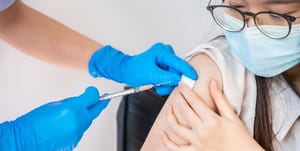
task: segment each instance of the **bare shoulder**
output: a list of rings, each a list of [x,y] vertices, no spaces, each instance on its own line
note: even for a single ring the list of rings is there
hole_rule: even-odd
[[[199,53],[190,60],[189,62],[193,67],[196,71],[199,77],[195,84],[194,88],[193,89],[198,95],[202,97],[206,104],[215,111],[216,111],[216,107],[209,92],[209,85],[210,81],[214,79],[215,80],[218,82],[220,88],[222,89],[222,77],[221,72],[219,68],[215,62],[211,57],[204,53]]]

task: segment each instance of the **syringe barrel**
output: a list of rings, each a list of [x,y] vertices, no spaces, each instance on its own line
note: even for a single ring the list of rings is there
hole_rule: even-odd
[[[106,100],[117,97],[122,96],[124,96],[130,94],[135,93],[139,91],[139,88],[131,88],[129,89],[113,93],[106,95],[101,96],[99,100]]]

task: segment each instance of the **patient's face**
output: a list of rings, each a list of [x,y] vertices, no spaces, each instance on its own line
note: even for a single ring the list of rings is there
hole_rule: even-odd
[[[224,0],[224,5],[232,6],[237,8],[242,11],[246,12],[250,12],[255,13],[263,11],[269,11],[278,13],[283,14],[289,15],[298,18],[293,24],[295,24],[300,23],[300,0]]]

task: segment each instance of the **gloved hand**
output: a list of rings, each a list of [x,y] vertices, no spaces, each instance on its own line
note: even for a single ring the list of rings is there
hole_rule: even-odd
[[[77,97],[68,98],[64,100],[50,103],[44,105],[11,122],[5,122],[0,125],[0,150],[3,151],[28,151],[57,151],[55,150],[64,151],[68,151],[73,149],[77,145],[83,134],[86,131],[93,121],[107,105],[110,101],[98,101],[100,95],[95,87],[89,87],[83,94]]]
[[[127,84],[131,86],[140,86],[150,84],[156,84],[163,83],[162,86],[156,88],[157,93],[161,95],[165,95],[170,93],[174,87],[178,85],[178,83],[181,79],[181,75],[183,74],[192,79],[195,80],[197,79],[197,75],[195,70],[187,63],[183,60],[176,56],[171,46],[169,45],[165,45],[161,43],[157,43],[148,50],[141,54],[134,56],[130,56],[126,55],[110,46],[106,46],[100,49],[93,54],[89,62],[89,73],[94,77],[102,77],[113,80],[118,82]]]

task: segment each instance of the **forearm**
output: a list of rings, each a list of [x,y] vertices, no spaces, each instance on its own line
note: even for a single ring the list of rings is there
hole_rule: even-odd
[[[60,23],[36,11],[17,0],[16,3],[6,10],[0,13],[0,38],[16,48],[21,51],[29,55],[53,64],[87,71],[88,67],[88,62],[93,52],[102,47],[102,45],[72,30]]]

